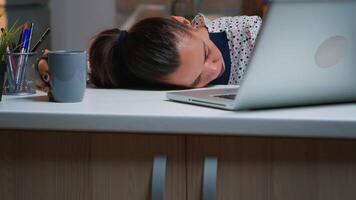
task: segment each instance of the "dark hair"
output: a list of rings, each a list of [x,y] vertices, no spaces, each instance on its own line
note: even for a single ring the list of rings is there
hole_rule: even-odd
[[[180,64],[180,61],[177,46],[181,37],[187,36],[191,36],[189,27],[173,19],[161,18],[149,18],[141,21],[134,25],[128,32],[124,39],[120,38],[120,34],[125,34],[118,29],[112,29],[106,30],[96,35],[89,49],[89,59],[91,70],[90,79],[97,87],[112,88],[145,87],[152,85],[167,85],[163,80],[168,75],[174,72]]]

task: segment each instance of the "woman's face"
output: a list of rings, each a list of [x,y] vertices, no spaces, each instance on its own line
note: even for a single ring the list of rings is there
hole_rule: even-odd
[[[175,72],[171,74],[167,77],[165,82],[179,86],[194,88],[204,87],[205,86],[222,75],[225,69],[223,57],[220,51],[210,39],[206,28],[203,27],[198,29],[191,29],[192,37],[187,36],[181,39],[180,43],[178,45],[178,50],[180,58],[181,63]]]

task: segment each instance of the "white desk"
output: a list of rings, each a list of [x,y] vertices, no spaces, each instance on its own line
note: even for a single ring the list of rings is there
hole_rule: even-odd
[[[167,101],[164,91],[107,90],[103,89],[87,89],[84,101],[80,103],[59,103],[49,102],[44,92],[38,92],[33,96],[4,96],[0,106],[0,129],[17,129],[58,130],[106,132],[135,132],[189,134],[215,134],[259,136],[278,136],[336,138],[356,138],[356,104],[344,104],[278,109],[251,111],[228,111]]]

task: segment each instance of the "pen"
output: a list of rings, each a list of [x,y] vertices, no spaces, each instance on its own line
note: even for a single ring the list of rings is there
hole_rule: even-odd
[[[47,28],[46,30],[42,35],[39,40],[34,46],[31,51],[32,52],[36,51],[39,46],[43,41],[49,33],[50,32],[50,28]]]
[[[23,66],[25,59],[24,55],[20,55],[19,60],[17,66],[17,71],[15,79],[15,82],[16,92],[18,92],[21,86],[20,84],[21,80],[22,73],[23,69],[25,66]],[[22,47],[20,52],[21,54],[26,53],[27,47],[28,49],[28,44],[30,36],[30,31],[29,24],[27,23],[25,23],[23,30],[23,32]]]
[[[20,78],[20,87],[25,86],[27,85],[24,85],[26,80],[25,81],[25,77],[27,70],[28,55],[25,55],[24,58],[23,66],[21,71]],[[29,32],[28,41],[24,41],[28,43],[26,45],[25,48],[25,53],[29,53],[30,49],[30,46],[32,38],[34,26],[34,23],[31,23],[29,28]]]
[[[7,79],[10,88],[12,88],[9,90],[13,90],[14,88],[14,73],[16,66],[15,61],[13,57],[11,48],[12,47],[8,46],[7,45],[6,50],[8,58],[8,62],[7,66],[8,74],[7,72],[8,81]]]
[[[31,23],[30,26],[30,33],[28,41],[28,44],[26,49],[26,53],[29,53],[30,51],[30,47],[33,33],[34,25],[34,23]]]

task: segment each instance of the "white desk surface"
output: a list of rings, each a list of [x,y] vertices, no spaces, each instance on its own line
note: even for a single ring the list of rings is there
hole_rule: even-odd
[[[0,106],[0,129],[4,130],[11,129],[42,130],[78,131],[101,132],[123,132],[173,134],[202,134],[225,135],[268,136],[298,137],[333,138],[356,139],[356,104],[339,104],[319,106],[263,110],[255,111],[229,111],[173,102],[166,100],[166,91],[115,90],[97,89],[87,89],[83,102],[77,103],[59,103],[49,102],[45,93],[39,91],[33,96],[4,96]]]

